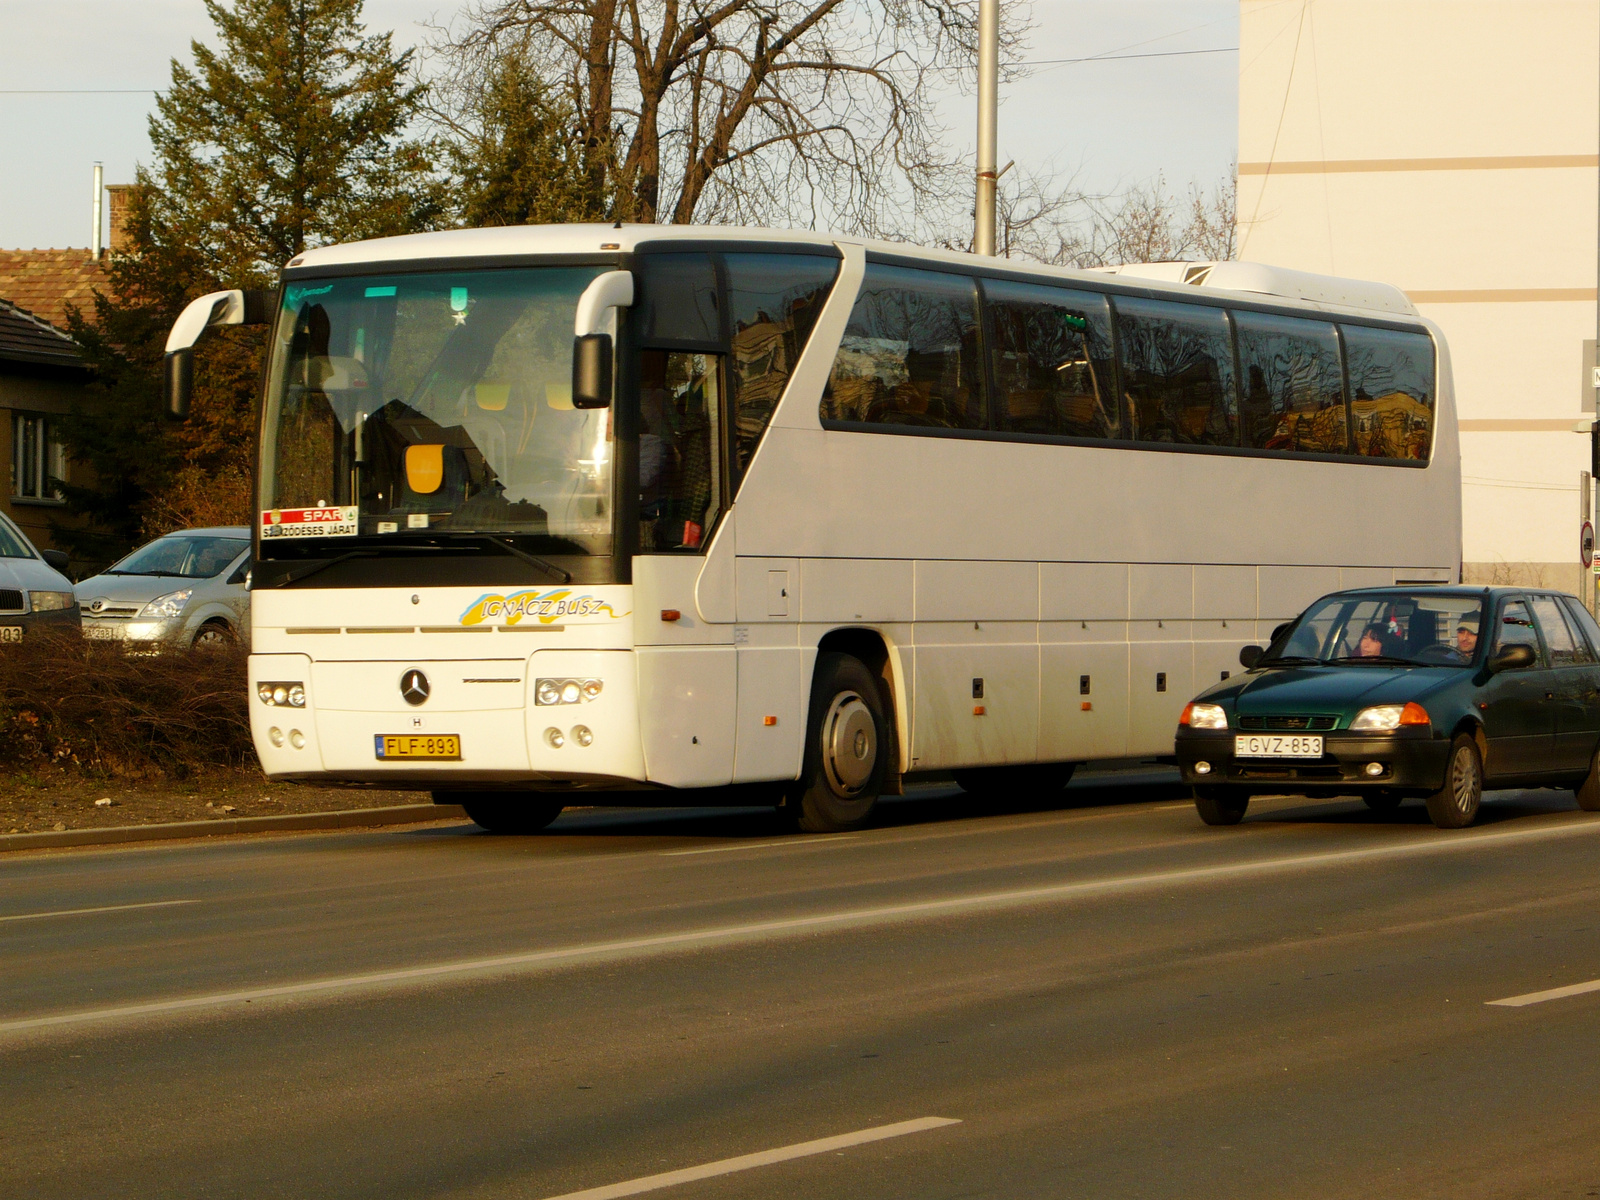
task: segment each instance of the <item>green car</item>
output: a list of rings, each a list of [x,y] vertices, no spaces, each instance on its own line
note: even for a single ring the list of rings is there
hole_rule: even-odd
[[[1176,757],[1203,821],[1217,826],[1239,823],[1252,795],[1293,793],[1313,797],[1360,796],[1372,809],[1391,809],[1409,798],[1423,798],[1436,826],[1464,828],[1477,817],[1484,788],[1572,788],[1582,809],[1600,812],[1600,626],[1575,597],[1542,589],[1454,587],[1352,589],[1323,597],[1274,633],[1270,647],[1246,646],[1239,657],[1247,672],[1209,687],[1184,708],[1176,738]]]

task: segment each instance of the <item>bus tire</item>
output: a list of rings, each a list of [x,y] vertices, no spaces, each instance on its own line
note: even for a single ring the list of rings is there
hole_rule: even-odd
[[[823,652],[818,657],[812,685],[802,777],[791,788],[785,806],[799,829],[808,832],[837,832],[860,828],[868,822],[883,786],[891,756],[889,728],[877,679],[859,659],[842,653]]]
[[[1476,741],[1469,734],[1460,734],[1453,740],[1447,762],[1443,786],[1425,799],[1431,821],[1439,828],[1464,828],[1474,823],[1480,809],[1483,786],[1483,766]]]
[[[1195,786],[1194,791],[1194,801],[1198,815],[1205,824],[1212,826],[1229,826],[1239,824],[1248,808],[1249,798],[1247,793],[1225,786]]]
[[[535,833],[548,827],[566,807],[561,803],[538,798],[496,793],[435,793],[435,803],[457,803],[463,807],[469,819],[491,834],[515,835]]]

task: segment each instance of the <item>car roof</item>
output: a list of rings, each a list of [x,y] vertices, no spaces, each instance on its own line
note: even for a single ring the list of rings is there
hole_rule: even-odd
[[[1352,595],[1402,592],[1420,594],[1471,597],[1487,596],[1494,598],[1506,595],[1521,595],[1531,593],[1548,593],[1571,595],[1561,589],[1545,586],[1531,586],[1527,587],[1474,585],[1423,585],[1396,584],[1360,588],[1342,589],[1327,595]]]
[[[210,536],[238,538],[248,540],[253,536],[250,528],[245,526],[228,526],[226,527],[202,527],[181,529],[169,532],[162,537],[185,536]]]

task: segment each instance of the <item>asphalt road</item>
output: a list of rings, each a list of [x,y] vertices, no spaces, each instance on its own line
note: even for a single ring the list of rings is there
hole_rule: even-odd
[[[1073,784],[1064,806],[984,809],[948,788],[885,804],[878,828],[836,837],[784,836],[762,811],[569,812],[544,836],[504,839],[466,825],[11,856],[0,863],[0,1197],[520,1197],[653,1195],[673,1200],[749,1197],[1571,1197],[1600,1195],[1600,989],[1511,1006],[1488,1003],[1600,979],[1600,818],[1577,810],[1568,792],[1496,793],[1472,831],[1435,831],[1418,804],[1380,816],[1355,803],[1258,802],[1238,828],[1206,829],[1174,787],[1149,774],[1116,786]],[[669,1187],[648,1177],[703,1166]]]

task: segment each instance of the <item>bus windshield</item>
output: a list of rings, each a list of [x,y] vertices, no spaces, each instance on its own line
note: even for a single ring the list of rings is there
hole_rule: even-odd
[[[260,474],[263,550],[285,538],[311,538],[333,552],[353,544],[470,534],[512,539],[523,550],[539,554],[588,556],[611,554],[611,409],[576,410],[571,395],[573,328],[577,299],[603,266],[550,266],[512,269],[474,269],[319,279],[293,278],[286,284],[271,346]]]

